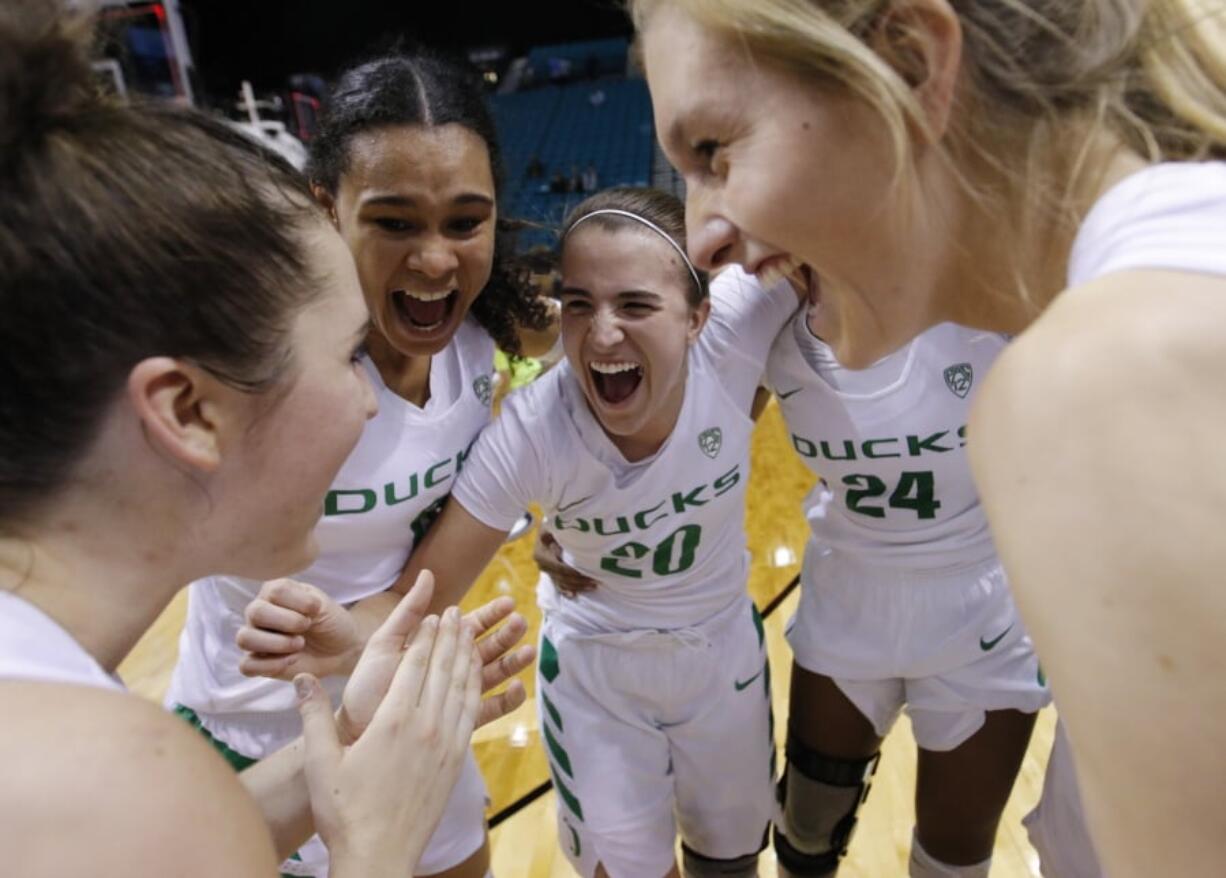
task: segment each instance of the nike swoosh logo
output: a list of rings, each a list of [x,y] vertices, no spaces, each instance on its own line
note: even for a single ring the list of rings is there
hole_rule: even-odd
[[[777,394],[778,399],[782,400],[786,399],[795,394],[800,392],[805,388],[801,387],[784,393]]]
[[[560,514],[571,508],[580,504],[593,497],[594,493],[562,506],[557,507],[556,512]]]
[[[734,686],[737,691],[741,691],[753,683],[762,673],[762,671],[760,671],[744,681],[734,681]]]
[[[1009,632],[1013,626],[1011,623],[1002,633],[992,640],[984,640],[981,636],[979,643],[981,650],[986,652],[994,648]]]

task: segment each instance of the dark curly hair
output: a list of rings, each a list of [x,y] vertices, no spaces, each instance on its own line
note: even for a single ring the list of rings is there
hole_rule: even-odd
[[[497,196],[502,190],[501,158],[495,127],[474,71],[462,61],[432,49],[400,47],[343,71],[333,85],[319,133],[312,141],[307,173],[313,182],[334,194],[349,162],[349,150],[354,136],[371,129],[399,125],[439,126],[457,123],[479,136],[488,148]],[[472,314],[500,348],[514,356],[521,353],[517,327],[540,330],[548,326],[552,318],[530,283],[528,266],[515,255],[515,236],[520,224],[500,216],[496,227],[494,261],[489,281],[471,307]]]

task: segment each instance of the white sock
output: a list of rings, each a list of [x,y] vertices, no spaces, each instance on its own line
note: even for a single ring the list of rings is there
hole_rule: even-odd
[[[957,866],[944,863],[931,856],[920,844],[917,833],[913,832],[912,843],[909,864],[909,878],[987,878],[991,863],[991,856],[977,864]]]

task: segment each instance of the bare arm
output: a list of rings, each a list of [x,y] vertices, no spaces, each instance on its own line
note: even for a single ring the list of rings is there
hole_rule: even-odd
[[[8,681],[0,683],[5,719],[0,726],[0,776],[0,850],[4,850],[5,874],[44,878],[75,874],[114,878],[224,875],[239,878],[273,878],[278,862],[261,814],[225,762],[185,725],[150,703],[132,696],[83,687]]]
[[[257,803],[267,825],[278,857],[282,861],[295,852],[315,831],[308,789],[303,772],[305,750],[303,740],[299,737],[287,746],[254,764],[237,776],[253,800]]]
[[[394,592],[409,588],[423,569],[433,571],[435,578],[435,593],[432,610],[458,604],[504,542],[508,532],[489,527],[470,513],[452,495],[447,501],[439,517],[410,557],[408,564],[393,587]]]
[[[1108,277],[1067,294],[1003,355],[983,388],[970,430],[972,462],[994,534],[1022,613],[1050,678],[1076,754],[1090,822],[1108,872],[1114,876],[1213,873],[1226,855],[1220,812],[1221,779],[1226,776],[1226,592],[1221,583],[1226,564],[1226,398],[1222,376],[1226,374],[1226,283],[1218,278],[1162,272],[1135,272]]]

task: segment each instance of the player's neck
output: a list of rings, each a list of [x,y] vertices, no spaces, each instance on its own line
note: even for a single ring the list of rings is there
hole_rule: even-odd
[[[385,385],[397,395],[419,407],[424,407],[430,398],[430,380],[431,356],[410,356],[397,351],[380,335],[372,333],[368,343],[370,355]]]
[[[174,541],[143,540],[99,526],[45,530],[29,539],[5,538],[0,541],[0,588],[35,606],[65,629],[74,640],[111,674],[190,576],[175,568]]]
[[[668,399],[659,412],[641,429],[630,435],[618,435],[605,431],[610,440],[627,461],[633,463],[649,458],[660,450],[672,434],[678,422],[684,400],[687,381],[684,375],[672,389]]]

